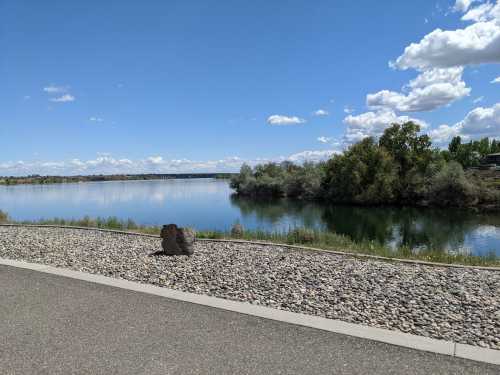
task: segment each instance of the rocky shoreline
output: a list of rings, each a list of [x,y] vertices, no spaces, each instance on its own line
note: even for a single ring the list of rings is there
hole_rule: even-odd
[[[372,260],[301,250],[294,250],[277,245],[266,246],[253,244],[201,241],[196,242],[194,256],[174,256],[150,255],[161,249],[161,241],[157,238],[87,230],[60,228],[0,227],[0,257],[45,264],[151,284],[276,308],[378,327],[500,350],[500,272],[467,268],[439,267]]]

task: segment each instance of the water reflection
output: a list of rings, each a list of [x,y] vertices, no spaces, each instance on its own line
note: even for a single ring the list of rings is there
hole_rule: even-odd
[[[7,211],[16,219],[23,220],[58,217],[69,218],[80,218],[84,216],[116,216],[123,219],[131,218],[142,224],[163,224],[171,222],[193,226],[198,229],[212,229],[227,230],[235,221],[239,221],[247,228],[257,228],[269,230],[285,230],[297,226],[325,229],[348,236],[357,241],[372,240],[395,247],[405,245],[415,249],[428,247],[486,255],[492,249],[500,256],[500,214],[484,214],[458,210],[427,209],[384,207],[329,206],[316,203],[285,200],[258,201],[232,196],[227,181],[207,179],[188,180],[138,181],[43,185],[0,186],[0,209]]]
[[[431,248],[452,251],[473,253],[486,255],[489,251],[493,251],[500,255],[500,214],[486,213],[482,214],[464,210],[452,209],[429,209],[405,207],[368,207],[333,205],[329,206],[316,203],[291,202],[287,200],[257,201],[232,195],[231,202],[241,210],[243,216],[255,215],[262,222],[268,221],[276,228],[281,229],[298,224],[313,228],[321,228],[345,235],[356,241],[374,241],[394,247],[407,246],[413,249]]]

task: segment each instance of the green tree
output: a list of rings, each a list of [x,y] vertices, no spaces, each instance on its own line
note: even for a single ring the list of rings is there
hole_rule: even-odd
[[[458,154],[461,146],[461,137],[459,136],[454,136],[448,146],[448,150],[453,158],[454,157]]]
[[[344,154],[335,156],[327,162],[325,178],[323,184],[323,189],[330,200],[337,202],[369,203],[372,204],[389,203],[395,200],[396,197],[394,188],[397,181],[397,167],[392,156],[383,148],[379,147],[372,137],[365,139],[349,148]]]
[[[385,130],[379,141],[379,145],[385,148],[400,166],[399,174],[402,178],[412,168],[417,167],[423,171],[427,166],[432,156],[431,143],[430,139],[428,135],[419,135],[420,129],[419,125],[411,121],[401,124],[394,124]]]

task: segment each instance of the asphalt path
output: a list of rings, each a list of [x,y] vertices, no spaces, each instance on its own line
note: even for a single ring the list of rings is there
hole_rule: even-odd
[[[500,374],[500,367],[447,356],[414,350],[314,329],[136,292],[9,266],[0,266],[0,374],[249,374],[482,374]]]

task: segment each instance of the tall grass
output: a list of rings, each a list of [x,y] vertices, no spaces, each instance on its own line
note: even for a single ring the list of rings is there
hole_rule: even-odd
[[[481,266],[500,266],[500,259],[492,252],[485,257],[456,253],[450,253],[441,249],[426,249],[416,252],[405,246],[393,249],[374,241],[355,242],[346,236],[319,229],[291,228],[287,230],[279,231],[245,230],[238,236],[231,235],[231,231],[197,231],[197,237],[203,239],[233,239],[270,242],[278,244],[300,245],[306,247],[312,247],[321,249],[382,256],[389,258],[396,258],[420,260],[449,264],[457,264]],[[48,219],[42,219],[34,221],[11,221],[5,212],[0,211],[0,222],[6,222],[24,224],[53,225],[85,227],[120,230],[159,235],[162,227],[139,225],[131,219],[123,220],[116,217],[100,218],[91,218],[87,215],[81,219],[64,219],[60,218]]]
[[[374,241],[355,242],[346,236],[323,230],[315,230],[303,228],[296,228],[286,231],[276,231],[272,232],[259,230],[246,230],[237,239],[253,241],[263,241],[281,244],[297,245],[322,249],[380,256],[390,258],[412,259],[439,263],[484,266],[500,266],[500,260],[492,251],[485,257],[466,254],[452,253],[439,249],[424,249],[417,252],[406,246],[404,246],[393,249]],[[217,239],[234,239],[230,231],[203,231],[196,234],[198,238]]]
[[[96,217],[98,218],[90,218],[88,215],[80,219],[65,219],[61,218],[43,219],[32,221],[10,221],[13,223],[26,224],[49,225],[71,226],[118,230],[127,231],[132,231],[149,234],[159,234],[162,229],[158,226],[146,226],[135,223],[132,219],[122,220],[114,216],[106,218]]]

